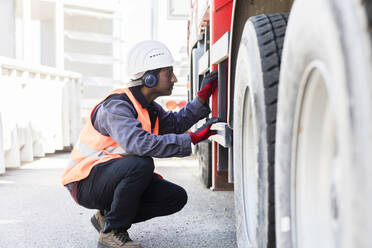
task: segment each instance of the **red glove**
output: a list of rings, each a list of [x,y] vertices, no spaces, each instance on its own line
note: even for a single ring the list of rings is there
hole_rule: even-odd
[[[214,135],[218,132],[211,130],[210,129],[212,124],[213,124],[219,121],[219,119],[215,117],[208,120],[207,121],[203,126],[196,130],[196,132],[189,132],[188,134],[190,135],[192,143],[195,144],[207,139],[212,135]]]
[[[201,84],[201,88],[199,92],[197,92],[197,96],[206,102],[209,98],[217,86],[218,80],[218,75],[217,71],[213,71],[213,72],[206,74]]]

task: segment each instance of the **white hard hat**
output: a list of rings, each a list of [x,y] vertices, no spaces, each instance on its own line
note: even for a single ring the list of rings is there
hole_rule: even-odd
[[[158,41],[152,40],[145,40],[134,45],[129,51],[127,56],[126,67],[126,71],[128,75],[131,79],[137,79],[143,76],[146,71],[153,70],[160,68],[172,66],[179,65],[179,62],[175,61],[172,56],[168,48],[162,43]]]

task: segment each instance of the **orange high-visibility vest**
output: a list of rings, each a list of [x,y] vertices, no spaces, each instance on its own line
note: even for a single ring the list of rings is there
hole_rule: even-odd
[[[135,98],[129,89],[125,88],[126,89],[117,89],[110,93],[105,99],[95,106],[91,113],[90,119],[88,120],[80,134],[78,141],[71,153],[69,163],[62,176],[62,184],[65,185],[72,182],[79,181],[87,177],[94,166],[100,163],[108,161],[115,158],[123,157],[126,153],[111,137],[100,134],[94,127],[91,119],[94,112],[98,105],[108,98],[110,96],[114,94],[126,94],[136,109],[138,115],[137,119],[141,122],[143,130],[158,135],[159,131],[159,118],[157,117],[153,132],[151,132],[151,123],[148,111],[144,108],[141,105]]]

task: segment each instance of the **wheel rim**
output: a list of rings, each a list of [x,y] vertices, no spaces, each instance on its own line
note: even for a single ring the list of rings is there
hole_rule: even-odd
[[[257,138],[255,125],[253,119],[254,112],[253,107],[251,103],[251,99],[248,88],[246,88],[244,96],[243,110],[242,127],[242,135],[243,133],[242,142],[242,174],[243,179],[242,188],[244,200],[243,199],[245,218],[245,227],[247,234],[248,239],[250,243],[253,243],[256,235],[257,220],[258,188],[257,182],[258,174],[258,168],[256,159],[257,155],[257,147],[254,145],[257,144]]]
[[[340,169],[338,154],[338,141],[339,137],[336,136],[336,126],[335,119],[333,114],[327,89],[327,85],[329,85],[328,74],[320,64],[310,70],[305,79],[305,88],[301,104],[297,110],[298,121],[297,132],[297,144],[294,161],[296,162],[292,172],[293,188],[292,209],[294,209],[294,236],[296,247],[337,247],[334,240],[333,235],[337,228],[339,212],[337,192],[335,176]]]

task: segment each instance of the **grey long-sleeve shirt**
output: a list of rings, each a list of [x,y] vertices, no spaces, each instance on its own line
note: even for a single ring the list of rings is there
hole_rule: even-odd
[[[148,104],[140,91],[133,92],[133,88],[130,88],[141,105],[151,111],[159,117],[159,136],[151,134],[142,129],[142,125],[137,119],[137,113],[133,105],[126,96],[120,95],[106,100],[98,106],[95,112],[93,124],[96,130],[105,136],[109,136],[117,142],[127,153],[141,156],[164,157],[171,157],[173,156],[182,157],[190,155],[191,151],[191,139],[189,134],[185,133],[191,126],[201,119],[205,117],[211,112],[209,106],[203,104],[196,98],[190,102],[178,112],[166,111],[158,104],[154,101]]]

